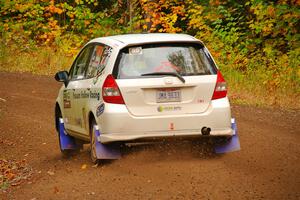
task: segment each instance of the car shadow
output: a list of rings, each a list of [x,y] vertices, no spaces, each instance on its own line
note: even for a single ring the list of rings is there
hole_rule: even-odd
[[[195,139],[191,140],[187,139],[175,139],[164,139],[158,142],[157,141],[153,142],[144,142],[130,143],[124,144],[121,148],[122,158],[134,156],[148,156],[153,158],[150,160],[156,159],[160,160],[161,158],[170,160],[181,159],[181,160],[188,159],[209,159],[218,158],[222,156],[222,154],[216,154],[214,148],[214,144],[212,140],[208,138],[203,138],[195,140]]]
[[[170,161],[174,160],[178,161],[179,160],[184,161],[195,160],[219,159],[224,155],[215,153],[214,147],[214,143],[211,139],[207,138],[193,139],[172,139],[165,139],[157,141],[138,142],[124,143],[120,145],[121,158],[116,160],[112,160],[106,159],[100,161],[99,165],[103,166],[107,166],[111,165],[115,163],[132,162],[141,162],[146,163]],[[85,144],[83,149],[75,153],[68,157],[62,157],[58,158],[64,162],[78,162],[78,160],[86,163],[90,162],[90,156],[89,145]]]

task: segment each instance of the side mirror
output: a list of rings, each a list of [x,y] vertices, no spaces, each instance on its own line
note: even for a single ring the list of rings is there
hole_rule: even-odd
[[[65,86],[67,86],[69,81],[68,72],[66,71],[60,71],[56,73],[55,76],[55,80],[59,82],[64,82]]]

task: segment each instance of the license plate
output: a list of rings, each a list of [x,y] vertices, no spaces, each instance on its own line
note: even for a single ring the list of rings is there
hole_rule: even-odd
[[[181,100],[181,91],[178,89],[159,89],[161,90],[157,90],[156,95],[156,99],[157,103],[172,102],[180,102]]]

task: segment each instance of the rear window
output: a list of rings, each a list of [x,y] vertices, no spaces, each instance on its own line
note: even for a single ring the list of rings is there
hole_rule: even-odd
[[[122,49],[118,57],[114,71],[114,76],[119,79],[126,78],[136,78],[140,77],[144,74],[159,72],[174,72],[179,74],[182,76],[205,75],[216,74],[217,69],[207,49],[201,45],[195,44],[153,44],[149,45],[145,45],[129,47]]]

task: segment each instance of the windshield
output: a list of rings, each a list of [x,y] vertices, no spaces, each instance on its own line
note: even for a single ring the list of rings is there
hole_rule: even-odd
[[[216,74],[216,68],[206,48],[200,45],[196,44],[157,44],[151,45],[144,45],[140,46],[128,47],[122,50],[119,55],[118,61],[116,64],[115,71],[114,71],[117,78],[133,78],[142,77],[143,74],[155,73],[160,74],[156,72],[169,72],[176,73],[182,76],[205,75]]]

